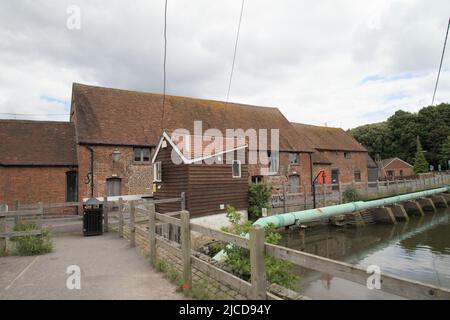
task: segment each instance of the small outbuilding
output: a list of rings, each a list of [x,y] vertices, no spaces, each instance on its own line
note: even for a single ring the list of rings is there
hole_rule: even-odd
[[[225,218],[227,204],[246,214],[248,205],[248,166],[245,161],[247,156],[247,144],[235,138],[231,145],[224,139],[219,144],[214,138],[208,139],[191,135],[173,136],[164,131],[152,159],[153,167],[153,194],[155,200],[179,197],[181,193],[185,191],[186,208],[190,213],[192,218],[202,217],[207,222],[206,216],[214,215],[214,219],[211,219],[211,223],[218,224],[224,223],[223,219],[218,219],[217,214],[222,214]],[[164,204],[158,204],[156,208],[157,212],[164,213],[179,211],[180,207],[179,203],[168,203]]]
[[[379,161],[379,175],[380,179],[387,180],[392,180],[405,179],[414,175],[413,169],[413,165],[412,165],[401,159],[397,157],[386,159]]]

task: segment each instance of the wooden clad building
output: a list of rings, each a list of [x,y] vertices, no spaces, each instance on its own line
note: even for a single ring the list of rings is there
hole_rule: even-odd
[[[154,167],[153,177],[154,182],[153,193],[155,200],[180,197],[181,192],[185,192],[186,202],[186,208],[194,218],[202,216],[226,212],[226,205],[234,206],[237,210],[247,210],[248,204],[248,166],[245,161],[247,144],[241,143],[229,149],[213,150],[207,154],[196,154],[191,147],[188,152],[171,138],[168,133],[164,132],[161,138],[152,160]],[[180,207],[179,203],[157,204],[157,211],[163,213],[178,211]]]

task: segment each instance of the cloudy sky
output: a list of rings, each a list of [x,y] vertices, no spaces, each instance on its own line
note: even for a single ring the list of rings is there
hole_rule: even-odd
[[[289,120],[320,125],[350,127],[383,120],[400,108],[413,111],[430,104],[450,11],[449,0],[348,0],[292,1],[246,0],[230,100],[234,102],[279,107]],[[68,120],[72,83],[76,82],[141,91],[163,92],[163,0],[99,0],[95,1],[61,0],[2,0],[0,4],[0,113],[33,114],[59,114],[64,116],[17,116],[15,118]],[[167,90],[169,94],[221,100],[226,98],[241,0],[168,0],[168,31]],[[436,103],[450,101],[450,48],[448,48],[437,96]],[[81,9],[81,29],[68,29],[67,22],[71,15],[66,11],[71,4]],[[1,119],[15,116],[0,115]]]

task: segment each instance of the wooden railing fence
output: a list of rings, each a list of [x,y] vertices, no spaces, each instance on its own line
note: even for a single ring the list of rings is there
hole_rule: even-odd
[[[6,240],[11,238],[25,236],[31,236],[38,235],[42,234],[42,229],[43,207],[42,203],[37,205],[37,209],[21,209],[10,211],[7,205],[0,205],[0,252],[4,252],[6,249]],[[36,229],[28,231],[14,231],[14,227],[18,224],[21,223],[21,219],[33,220],[36,225]],[[14,217],[14,223],[10,226],[10,230],[8,230],[8,221],[10,217]]]
[[[213,229],[190,222],[190,213],[184,209],[170,215],[155,212],[155,202],[148,202],[138,208],[134,203],[130,202],[127,210],[123,202],[119,200],[119,236],[124,237],[123,227],[127,224],[124,214],[129,214],[128,225],[130,229],[129,237],[131,246],[136,246],[136,232],[147,239],[149,247],[149,258],[151,266],[155,266],[157,259],[157,248],[160,247],[181,259],[183,266],[183,290],[189,292],[192,287],[192,266],[206,273],[215,279],[230,286],[249,298],[254,299],[280,299],[268,291],[264,259],[265,255],[285,260],[302,267],[340,278],[366,286],[370,274],[363,268],[356,266],[288,248],[266,243],[264,229],[256,225],[252,227],[248,238]],[[223,242],[239,246],[250,250],[251,270],[251,281],[248,282],[220,268],[216,264],[199,259],[191,248],[191,232],[195,232]],[[427,284],[381,273],[381,290],[399,296],[412,299],[450,299],[450,290]],[[169,240],[156,233],[157,222],[175,225],[181,228],[181,244]],[[146,216],[144,225],[136,225],[137,215]],[[177,219],[174,214],[179,215]]]

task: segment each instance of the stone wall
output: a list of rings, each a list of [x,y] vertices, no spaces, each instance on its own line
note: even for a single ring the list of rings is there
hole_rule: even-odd
[[[214,299],[237,300],[244,300],[248,298],[233,288],[216,280],[194,266],[192,266],[192,271],[193,287],[201,287],[206,293],[209,298]],[[182,275],[183,267],[181,259],[172,253],[158,246],[157,251],[157,255],[158,259],[163,259],[166,261]],[[146,235],[146,224],[136,225],[136,232],[135,237],[136,247],[138,247],[144,255],[148,255],[148,241]],[[212,263],[210,258],[207,256],[196,252],[196,257],[208,262]],[[125,224],[124,229],[124,238],[129,240],[130,234],[129,226]]]

